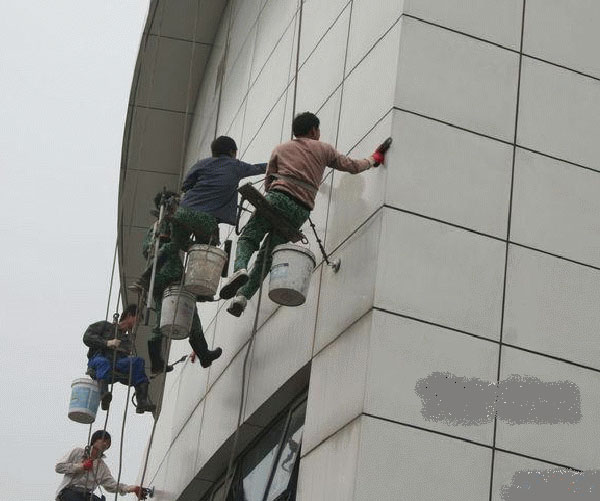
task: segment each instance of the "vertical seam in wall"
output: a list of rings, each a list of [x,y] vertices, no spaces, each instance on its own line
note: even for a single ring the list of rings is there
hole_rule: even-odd
[[[219,123],[221,104],[223,88],[223,83],[225,79],[225,71],[227,64],[227,60],[229,56],[230,39],[231,35],[231,30],[233,22],[233,12],[235,0],[229,0],[230,9],[229,14],[229,18],[227,31],[227,35],[225,41],[225,45],[222,62],[222,66],[220,78],[219,89],[219,94],[217,104],[217,111],[214,130],[213,139],[217,138],[217,134]],[[219,78],[219,75],[216,76]]]
[[[513,148],[510,191],[508,212],[507,219],[507,231],[505,253],[504,273],[502,297],[501,316],[500,332],[498,354],[497,377],[497,394],[498,394],[501,372],[503,342],[504,320],[506,300],[508,256],[510,245],[510,240],[512,217],[512,211],[516,157],[518,128],[518,124],[520,104],[520,94],[523,54],[523,46],[525,22],[526,0],[523,0],[522,13],[518,71],[516,102],[514,127]],[[494,469],[498,421],[495,414],[494,419],[492,448],[491,461],[491,468],[489,494],[489,501],[492,501],[493,497]]]
[[[341,86],[340,93],[340,101],[338,109],[338,118],[336,128],[335,148],[337,148],[340,126],[343,98],[344,83],[346,79],[346,75],[348,54],[348,49],[351,27],[352,18],[353,0],[349,2],[350,7],[346,42],[344,63]],[[329,196],[328,196],[323,239],[323,247],[326,252],[328,222],[333,191],[334,175],[335,170],[331,169],[331,184],[329,188]],[[314,351],[314,341],[316,337],[316,330],[318,322],[320,308],[321,292],[324,271],[327,266],[324,264],[321,271],[318,293],[317,305],[315,319],[315,326],[313,338],[313,353]],[[328,173],[324,179],[330,174]],[[342,9],[345,10],[346,6]]]

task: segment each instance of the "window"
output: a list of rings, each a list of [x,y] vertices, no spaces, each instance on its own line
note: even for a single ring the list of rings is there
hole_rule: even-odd
[[[258,440],[238,458],[234,466],[234,477],[229,492],[225,492],[224,478],[202,501],[295,501],[302,436],[306,413],[306,394],[299,398],[282,417],[274,422]]]

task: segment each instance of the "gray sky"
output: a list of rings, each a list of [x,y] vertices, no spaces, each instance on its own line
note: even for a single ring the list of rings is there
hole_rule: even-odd
[[[0,0],[0,166],[3,178],[0,187],[0,226],[3,244],[0,248],[0,314],[3,345],[0,351],[0,364],[4,375],[0,391],[0,501],[36,501],[52,499],[61,477],[53,471],[56,461],[73,446],[84,444],[89,427],[69,421],[67,415],[71,380],[84,376],[86,359],[81,337],[88,324],[104,318],[116,233],[118,178],[123,129],[134,66],[149,0]],[[149,414],[139,416],[130,408],[126,427],[123,482],[134,483],[152,423]],[[125,387],[117,387],[108,428],[114,439],[108,454],[108,464],[116,477]],[[104,413],[100,413],[94,427],[103,425]]]

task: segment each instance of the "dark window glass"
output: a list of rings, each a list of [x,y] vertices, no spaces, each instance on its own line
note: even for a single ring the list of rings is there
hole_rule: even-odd
[[[274,501],[288,489],[293,472],[299,453],[306,412],[305,402],[293,411],[279,457],[266,500],[267,501]]]

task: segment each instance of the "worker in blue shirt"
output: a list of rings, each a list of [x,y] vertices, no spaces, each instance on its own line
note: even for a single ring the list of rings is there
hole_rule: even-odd
[[[187,251],[191,243],[190,235],[194,235],[195,243],[219,245],[218,223],[223,223],[235,226],[238,201],[237,187],[243,178],[265,173],[267,164],[263,163],[254,165],[237,160],[237,146],[234,140],[227,136],[220,136],[211,143],[212,157],[200,160],[190,169],[181,187],[185,194],[171,220],[172,230],[172,240],[180,250]]]

